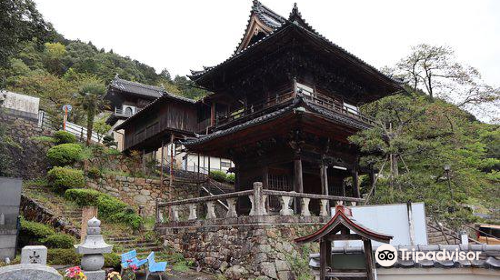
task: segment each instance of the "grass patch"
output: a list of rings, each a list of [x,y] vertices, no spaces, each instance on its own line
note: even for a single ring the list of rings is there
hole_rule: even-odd
[[[30,137],[30,139],[36,142],[47,143],[57,143],[57,139],[54,138],[49,136],[36,136],[34,137]]]

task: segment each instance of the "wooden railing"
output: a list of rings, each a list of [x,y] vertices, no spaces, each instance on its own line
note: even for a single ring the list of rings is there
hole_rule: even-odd
[[[217,195],[193,198],[167,202],[163,202],[158,199],[156,203],[156,222],[161,223],[165,222],[164,214],[169,207],[171,215],[170,221],[175,222],[186,220],[190,221],[198,219],[198,205],[206,206],[206,219],[227,218],[233,218],[238,217],[236,206],[239,197],[248,197],[252,205],[249,216],[262,216],[270,214],[266,206],[266,202],[269,197],[274,196],[280,201],[281,207],[279,214],[283,216],[298,215],[307,217],[313,215],[308,207],[312,199],[319,200],[320,207],[319,216],[329,217],[328,205],[352,203],[350,205],[355,205],[364,201],[364,199],[351,197],[337,196],[278,191],[263,189],[261,182],[256,182],[251,190],[242,191]],[[227,211],[223,217],[216,217],[215,206],[216,202],[226,200]],[[300,202],[300,213],[295,213],[291,207],[293,198]],[[180,216],[181,210],[187,209],[189,214],[186,218]]]
[[[285,102],[293,98],[293,92],[290,88],[274,95],[266,100],[258,101],[260,102],[255,102],[250,104],[245,108],[241,108],[231,112],[223,117],[218,117],[216,120],[216,126],[228,123],[240,118],[251,115],[257,115],[265,110],[274,106]]]
[[[288,89],[278,93],[274,96],[265,100],[248,104],[245,108],[241,108],[228,113],[227,115],[216,119],[216,126],[225,125],[243,117],[252,115],[257,117],[268,111],[268,109],[277,105],[293,99],[295,95],[293,89]],[[316,92],[313,94],[308,94],[297,92],[296,95],[301,97],[321,107],[326,110],[339,114],[342,114],[354,118],[366,123],[373,125],[375,124],[375,120],[358,112],[343,106],[342,102],[322,94]]]

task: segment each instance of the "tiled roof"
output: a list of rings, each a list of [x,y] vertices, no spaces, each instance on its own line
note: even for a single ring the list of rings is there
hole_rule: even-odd
[[[298,27],[308,32],[315,37],[316,37],[343,53],[348,57],[354,60],[367,68],[397,84],[401,84],[401,81],[396,80],[388,76],[373,66],[370,65],[361,59],[328,39],[320,34],[303,19],[296,5],[295,4],[288,19],[285,19],[279,15],[279,18],[285,20],[280,25],[273,28],[274,30],[258,41],[236,52],[224,61],[214,66],[208,67],[204,67],[204,69],[199,71],[191,70],[191,74],[190,78],[194,80],[216,68],[217,68],[238,57],[250,49],[261,44],[276,33],[292,26]],[[266,8],[258,1],[254,1],[254,7],[256,2],[262,7],[276,15],[277,14]],[[251,11],[255,11],[253,7]]]
[[[147,113],[150,109],[152,107],[157,104],[163,100],[170,99],[178,100],[179,101],[186,102],[191,104],[195,104],[196,102],[195,100],[184,97],[169,93],[165,89],[161,88],[161,95],[138,112],[125,120],[125,121],[116,127],[115,130],[117,130],[123,128],[129,121],[137,118],[142,115]],[[138,84],[140,85],[148,87],[157,88],[159,87],[157,87],[144,85],[142,84]],[[129,82],[130,81],[122,80],[123,81]],[[138,83],[133,83],[136,84]]]
[[[258,117],[243,123],[224,130],[217,131],[206,135],[199,136],[199,138],[193,139],[189,139],[183,142],[184,145],[191,145],[204,143],[215,138],[233,133],[252,126],[258,124],[266,122],[272,120],[281,115],[292,110],[299,103],[299,99],[295,99],[290,105],[278,110],[272,112],[268,114]]]
[[[165,89],[160,87],[148,85],[143,84],[122,79],[116,76],[110,83],[110,87],[123,91],[140,95],[148,97],[157,98],[161,96],[165,93]]]
[[[480,252],[480,259],[476,261],[459,260],[455,261],[448,260],[444,261],[433,261],[427,260],[416,262],[413,260],[402,260],[400,254],[398,254],[398,259],[393,268],[468,268],[470,267],[475,268],[500,269],[500,245],[471,244],[473,245],[428,245],[406,246],[399,246],[395,249],[408,249],[410,252],[413,249],[427,253],[428,252],[437,252],[446,249],[447,251],[454,252],[458,249],[458,252]],[[364,248],[360,246],[358,247],[332,247],[332,255],[338,255],[342,254],[351,255],[364,253]],[[309,266],[314,269],[319,269],[319,254],[310,254],[310,259]],[[376,267],[380,267],[378,263]]]
[[[300,97],[296,97],[289,105],[272,112],[252,119],[224,130],[219,130],[207,135],[202,135],[195,139],[189,139],[184,142],[185,145],[195,145],[207,142],[215,138],[233,133],[255,125],[263,123],[272,120],[281,115],[294,109],[298,108],[303,105],[309,111],[323,115],[334,121],[352,126],[358,129],[365,129],[371,127],[363,122],[354,118],[338,113],[332,112],[318,106],[311,102]]]

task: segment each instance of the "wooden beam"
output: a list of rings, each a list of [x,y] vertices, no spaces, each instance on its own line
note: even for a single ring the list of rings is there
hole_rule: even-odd
[[[366,239],[363,240],[365,254],[366,264],[366,266],[367,280],[375,280],[374,269],[373,255],[373,251],[371,241],[372,240]]]

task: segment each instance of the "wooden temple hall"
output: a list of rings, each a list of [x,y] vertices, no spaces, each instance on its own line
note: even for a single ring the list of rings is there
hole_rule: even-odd
[[[296,5],[288,17],[282,17],[255,0],[243,37],[232,55],[218,65],[191,72],[190,77],[197,85],[210,91],[210,95],[196,102],[168,94],[163,95],[120,125],[125,131],[125,149],[154,151],[174,137],[190,152],[233,160],[236,177],[235,192],[252,189],[253,182],[263,182],[263,189],[314,194],[360,197],[358,177],[361,173],[373,175],[373,171],[359,168],[359,149],[349,143],[348,136],[377,124],[357,110],[359,106],[403,90],[400,84],[318,33],[304,20]],[[242,213],[250,211],[250,203],[240,200],[237,208]],[[280,204],[270,199],[268,207],[271,211]],[[319,205],[311,202],[311,211],[319,212]],[[349,186],[345,183],[351,177]]]

